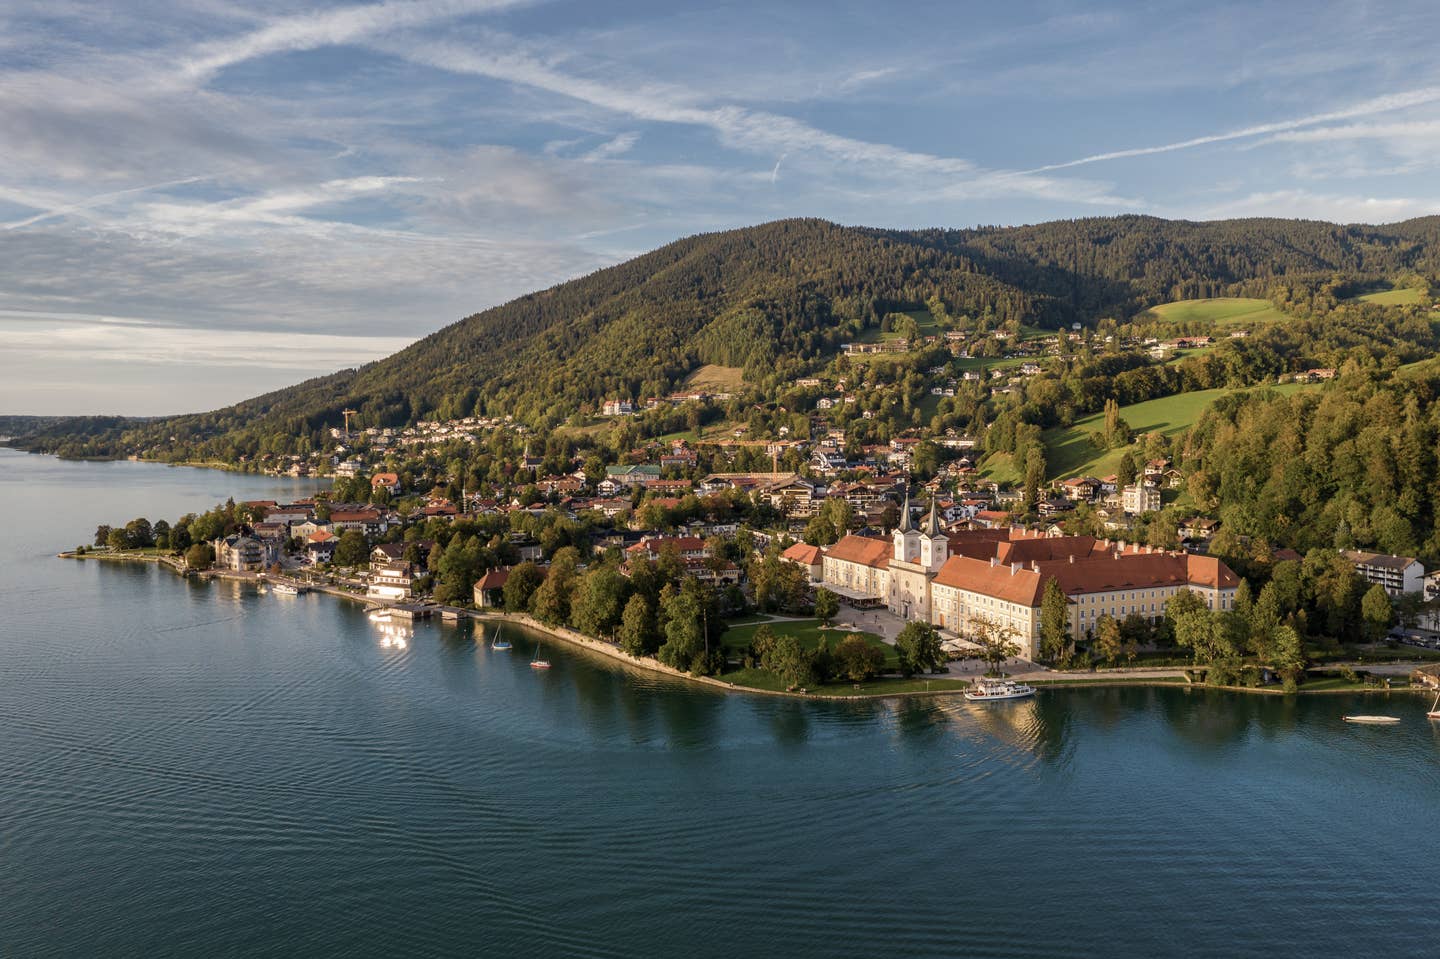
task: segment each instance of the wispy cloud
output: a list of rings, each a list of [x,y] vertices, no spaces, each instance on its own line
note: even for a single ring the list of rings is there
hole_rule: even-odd
[[[1433,103],[1440,102],[1440,86],[1433,86],[1372,98],[1345,108],[1290,119],[1255,125],[1221,133],[1210,134],[1154,146],[1132,148],[1091,155],[1072,160],[1036,167],[1024,172],[1034,174],[1060,170],[1119,159],[1147,156],[1191,149],[1197,147],[1282,133],[1320,124],[1375,115]]]

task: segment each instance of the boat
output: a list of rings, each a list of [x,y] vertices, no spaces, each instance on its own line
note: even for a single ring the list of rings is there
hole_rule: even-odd
[[[1428,719],[1435,720],[1440,720],[1440,692],[1437,692],[1437,696],[1435,701],[1432,705],[1432,709],[1426,713]]]
[[[1342,717],[1345,722],[1361,724],[1386,725],[1396,724],[1401,721],[1398,717],[1379,715],[1346,715]]]
[[[491,649],[499,651],[509,651],[512,647],[512,643],[503,637],[503,630],[498,630],[491,644]]]
[[[533,669],[548,669],[552,667],[548,660],[540,658],[541,647],[537,645],[536,651],[529,665]]]
[[[279,595],[299,595],[301,591],[297,586],[285,583],[274,583],[271,587],[272,592]]]
[[[992,701],[1024,698],[1035,695],[1035,688],[1027,684],[1005,679],[981,677],[964,693],[964,697],[971,701]]]

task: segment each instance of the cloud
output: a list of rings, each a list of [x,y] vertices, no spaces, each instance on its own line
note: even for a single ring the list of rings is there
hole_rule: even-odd
[[[1036,178],[1025,172],[986,171],[966,159],[940,156],[832,133],[791,117],[730,104],[704,105],[699,95],[674,85],[654,83],[615,85],[560,71],[537,58],[517,51],[522,45],[513,38],[492,35],[486,48],[471,48],[450,43],[377,41],[376,48],[436,69],[478,75],[578,100],[608,111],[651,122],[710,128],[724,145],[747,152],[772,155],[779,153],[807,154],[862,168],[877,176],[920,175],[971,180],[972,192],[993,191],[1001,195],[1031,195],[1110,205],[1127,205],[1130,201],[1111,196],[1103,184],[1055,178]]]
[[[1251,193],[1243,197],[1204,208],[1198,214],[1200,218],[1274,217],[1320,219],[1343,223],[1381,224],[1440,213],[1440,198],[1414,198],[1319,194],[1301,190],[1278,190]]]
[[[1256,125],[1222,133],[1211,134],[1155,146],[1127,149],[1091,155],[1073,160],[1037,167],[1024,172],[1036,174],[1118,159],[1153,155],[1191,149],[1196,147],[1281,133],[1319,124],[1372,115],[1440,102],[1440,86],[1432,86],[1372,98],[1342,109],[1285,120]]]
[[[614,158],[630,152],[640,138],[640,134],[635,132],[623,133],[600,145],[587,153],[583,159],[590,162],[596,162]]]

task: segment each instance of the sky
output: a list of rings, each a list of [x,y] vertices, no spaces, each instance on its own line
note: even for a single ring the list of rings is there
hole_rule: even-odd
[[[1377,223],[1440,212],[1440,3],[1412,3],[932,2],[544,2],[540,0],[397,0],[378,2],[0,0],[0,413],[153,415],[209,409],[372,359],[480,310],[631,257],[682,236],[796,216],[888,227],[958,227],[1137,212],[1195,219],[1266,215]]]

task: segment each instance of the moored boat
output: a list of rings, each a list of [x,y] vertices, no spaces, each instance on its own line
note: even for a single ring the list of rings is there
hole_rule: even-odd
[[[529,665],[533,669],[549,669],[551,666],[550,662],[540,657],[541,647],[537,645],[536,651]]]
[[[491,643],[492,650],[501,651],[507,651],[511,649],[512,645],[510,641],[504,638],[503,629],[497,629],[496,635]]]
[[[279,595],[299,595],[301,591],[300,587],[286,583],[274,583],[271,587],[272,592]]]
[[[1440,720],[1440,693],[1437,693],[1436,699],[1432,706],[1431,710],[1426,713],[1428,719],[1435,720]]]
[[[994,678],[980,678],[963,694],[968,701],[991,701],[1017,699],[1033,696],[1036,689],[1032,686],[1011,680]]]
[[[1342,719],[1346,722],[1360,724],[1385,725],[1397,724],[1401,721],[1398,717],[1379,715],[1345,715]]]

